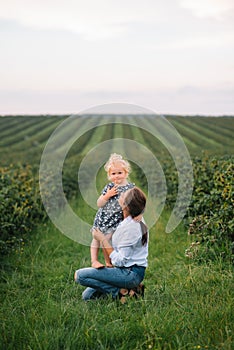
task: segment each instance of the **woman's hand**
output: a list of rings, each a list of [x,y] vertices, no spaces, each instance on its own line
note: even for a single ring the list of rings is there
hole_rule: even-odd
[[[96,229],[93,229],[92,234],[93,234],[93,238],[101,242],[105,237],[105,236],[98,228],[94,228]]]

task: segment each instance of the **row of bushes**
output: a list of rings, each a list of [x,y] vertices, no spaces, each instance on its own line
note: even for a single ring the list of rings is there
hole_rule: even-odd
[[[18,251],[22,250],[25,240],[29,238],[34,227],[48,218],[41,198],[38,177],[38,168],[33,168],[29,165],[20,165],[14,166],[12,165],[8,167],[1,167],[0,172],[0,253],[5,254],[13,250]],[[76,195],[78,190],[77,177],[78,166],[77,162],[69,162],[65,168],[63,176],[63,188],[66,198],[71,198]],[[60,203],[61,199],[57,189],[58,177],[54,174],[47,172],[43,180],[45,185],[48,190],[48,201],[52,207],[51,209],[63,206],[64,203]]]
[[[234,165],[232,157],[224,158],[215,158],[211,159],[206,156],[201,159],[197,158],[193,160],[194,168],[194,179],[195,181],[192,199],[187,214],[190,221],[188,232],[189,235],[194,235],[195,239],[185,252],[188,257],[200,260],[212,260],[218,258],[232,260],[234,249],[234,218],[233,214],[234,204],[233,188],[234,182]]]
[[[24,243],[26,236],[30,235],[32,228],[45,217],[44,209],[43,209],[40,198],[39,190],[33,169],[29,166],[19,166],[15,167],[12,166],[8,167],[0,168],[0,228],[1,232],[0,239],[0,250],[1,254],[7,253],[9,250],[13,249],[20,250]]]
[[[186,214],[186,219],[188,226],[188,232],[191,237],[195,237],[192,243],[186,251],[186,255],[191,258],[198,259],[213,259],[218,256],[223,259],[230,258],[233,252],[234,225],[233,212],[233,180],[234,166],[232,157],[224,158],[211,158],[203,156],[202,158],[193,158],[194,188],[192,198]],[[17,167],[0,168],[0,209],[1,213],[0,222],[1,228],[0,251],[5,252],[16,245],[21,245],[26,235],[30,235],[32,228],[47,217],[41,201],[37,176],[30,166],[19,166]],[[66,198],[70,198],[78,194],[77,173],[81,159],[80,158],[75,161],[69,161],[64,168],[63,179],[63,187]],[[166,205],[172,208],[176,202],[178,182],[177,175],[173,162],[167,161],[163,165],[167,183],[167,189],[168,193]],[[44,178],[48,188],[48,199],[56,208],[59,204],[59,198],[57,192],[56,180],[52,175]],[[178,211],[184,209],[183,197],[178,206]],[[147,181],[138,167],[139,175],[140,180],[142,177],[142,182]],[[89,174],[86,174],[87,182],[87,187],[89,182]],[[185,173],[188,169],[184,169]]]
[[[166,178],[167,186],[167,192],[166,205],[168,209],[172,210],[176,204],[176,215],[179,217],[186,212],[184,220],[188,228],[188,234],[191,235],[191,244],[188,248],[185,253],[187,257],[201,261],[213,260],[217,258],[226,259],[233,259],[234,237],[234,220],[233,216],[234,202],[233,190],[234,180],[234,165],[232,156],[222,157],[212,157],[202,154],[202,156],[192,159],[193,175],[194,180],[192,198],[190,199],[186,190],[190,185],[189,177],[190,169],[187,165],[181,162],[180,173],[184,175],[184,182],[181,187],[183,193],[178,200],[178,174],[172,159],[165,157],[161,159],[161,164]],[[136,167],[134,168],[143,187],[147,188],[146,179],[142,171]],[[160,180],[156,184],[157,190],[160,196]],[[186,206],[189,201],[189,207]]]

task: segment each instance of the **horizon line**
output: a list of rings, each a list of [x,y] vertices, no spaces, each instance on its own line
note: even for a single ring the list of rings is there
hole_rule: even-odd
[[[188,113],[189,114],[171,113],[127,113],[122,112],[118,113],[113,112],[107,113],[97,113],[99,112],[91,113],[81,113],[77,112],[79,113],[23,113],[17,114],[13,113],[9,114],[0,114],[0,117],[19,117],[23,116],[28,117],[51,116],[55,116],[60,117],[77,115],[82,116],[86,116],[84,115],[91,116],[99,115],[108,116],[122,116],[126,115],[143,116],[145,115],[150,116],[156,116],[183,117],[234,117],[234,113],[232,114],[206,114],[196,113],[192,114]]]

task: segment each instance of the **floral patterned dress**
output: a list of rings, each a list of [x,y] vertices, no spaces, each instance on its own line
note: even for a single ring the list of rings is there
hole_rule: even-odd
[[[123,219],[123,215],[122,210],[119,204],[118,200],[121,194],[129,189],[133,188],[136,185],[132,183],[128,183],[127,185],[122,186],[118,186],[118,194],[110,198],[104,206],[98,209],[94,221],[93,228],[98,228],[103,234],[113,233],[119,224]],[[114,187],[114,182],[107,184],[102,191],[102,195],[106,194],[108,189]]]

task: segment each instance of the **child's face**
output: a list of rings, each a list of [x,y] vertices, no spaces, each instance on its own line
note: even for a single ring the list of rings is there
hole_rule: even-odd
[[[126,181],[128,174],[125,170],[121,165],[116,164],[111,167],[108,174],[110,179],[112,183],[113,182],[118,185],[122,185],[126,184]]]

